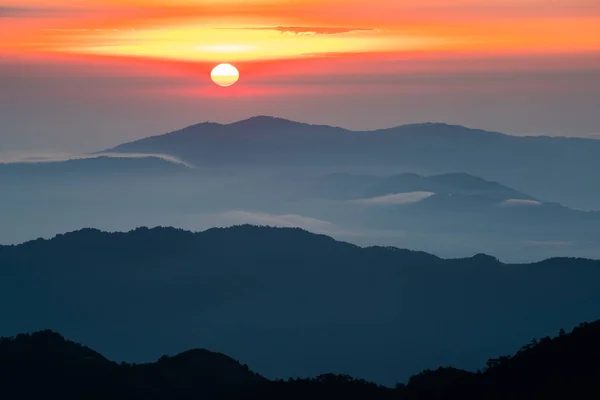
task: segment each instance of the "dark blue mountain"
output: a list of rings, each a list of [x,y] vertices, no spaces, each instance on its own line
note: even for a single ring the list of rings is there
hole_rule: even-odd
[[[334,371],[388,384],[435,365],[454,365],[459,368],[477,369],[489,354],[509,354],[530,338],[544,336],[596,317],[600,296],[596,285],[600,278],[600,262],[580,259],[553,259],[534,264],[508,265],[486,256],[463,259],[445,260],[429,254],[387,247],[362,248],[298,229],[283,229],[241,226],[194,233],[170,228],[140,229],[127,233],[109,233],[88,229],[57,236],[50,240],[35,240],[21,245],[0,247],[0,335],[9,336],[23,332],[51,328],[92,346],[112,359],[144,362],[200,345],[242,359],[266,377],[313,376]]]
[[[484,399],[595,398],[600,394],[597,383],[600,330],[600,322],[579,324],[570,334],[561,328],[558,336],[535,339],[509,355],[488,359],[483,370],[472,372],[451,367],[428,369],[410,377],[407,384],[397,383],[393,389],[343,374],[328,373],[312,378],[290,378],[286,380],[269,381],[227,356],[205,350],[190,350],[172,357],[163,356],[156,362],[143,364],[113,363],[93,350],[65,339],[57,333],[48,330],[9,338],[0,338],[0,382],[4,394],[18,393],[18,398],[26,400],[44,397],[59,397],[66,400],[77,399],[169,399],[248,400],[303,399],[328,400],[334,398],[365,400],[399,400]]]

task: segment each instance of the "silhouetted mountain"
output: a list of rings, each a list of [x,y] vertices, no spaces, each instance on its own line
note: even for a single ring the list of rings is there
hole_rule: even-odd
[[[337,398],[419,400],[484,399],[521,399],[525,400],[551,398],[597,398],[600,392],[597,382],[600,375],[600,367],[597,361],[600,356],[600,321],[593,323],[584,323],[573,329],[572,333],[566,334],[563,329],[558,337],[551,338],[547,336],[539,340],[535,339],[512,356],[505,356],[489,359],[483,371],[475,373],[450,367],[441,367],[435,370],[428,369],[410,378],[407,385],[398,384],[394,391],[345,376],[330,375],[329,383],[321,379],[291,380],[287,382],[269,383],[261,389],[260,395],[246,397],[265,399],[287,398],[294,399],[312,398],[321,399]]]
[[[189,351],[172,357],[164,356],[156,363],[137,365],[113,363],[88,348],[66,340],[60,334],[50,331],[42,331],[30,335],[20,334],[13,338],[0,339],[0,385],[4,394],[12,393],[14,398],[31,399],[49,396],[65,399],[134,399],[220,399],[242,391],[251,390],[267,380],[250,371],[247,367],[224,355],[202,350]]]
[[[0,359],[2,363],[42,363],[59,361],[65,364],[86,363],[102,365],[111,365],[112,363],[98,353],[88,348],[71,341],[66,340],[59,334],[48,330],[27,334],[20,334],[12,338],[5,338],[0,341]]]
[[[45,331],[27,335],[21,334],[11,339],[0,339],[0,386],[5,397],[10,398],[30,399],[44,397],[48,395],[70,399],[79,397],[83,398],[100,399],[110,395],[119,384],[116,365],[90,349],[66,340],[56,333],[49,331]],[[112,382],[106,386],[105,382]]]
[[[350,132],[346,130],[322,125],[311,125],[278,118],[263,116],[259,116],[227,125],[208,122],[197,124],[163,135],[155,136],[118,146],[106,152],[131,153],[137,148],[144,150],[140,153],[148,153],[153,149],[161,148],[168,151],[164,154],[184,153],[186,157],[180,157],[190,162],[193,158],[200,165],[215,163],[226,165],[244,164],[249,161],[260,161],[262,155],[267,155],[266,150],[270,150],[271,143],[263,141],[275,140],[278,146],[285,146],[287,150],[292,150],[290,140],[295,143],[297,139],[307,140],[306,145],[311,141],[318,141],[321,134],[329,135]],[[244,145],[250,146],[248,150],[264,149],[259,154],[253,152],[247,153],[242,150]],[[270,165],[270,160],[266,159],[263,161]],[[221,154],[229,150],[229,154]],[[279,157],[274,154],[270,157]]]
[[[553,259],[533,264],[509,265],[482,254],[470,259],[445,260],[429,254],[387,247],[363,248],[297,229],[282,229],[242,226],[194,233],[170,228],[140,229],[127,233],[108,233],[90,229],[0,248],[0,335],[13,335],[23,330],[33,331],[49,327],[91,344],[113,359],[146,361],[166,352],[174,354],[201,343],[206,347],[245,360],[265,377],[314,376],[334,370],[386,384],[432,365],[454,365],[460,368],[478,368],[486,354],[506,354],[522,342],[595,317],[600,298],[596,283],[600,280],[600,261],[577,259]]]
[[[568,335],[562,330],[559,336],[552,338],[546,336],[540,339],[535,339],[511,356],[504,356],[488,360],[484,371],[476,374],[450,369],[441,369],[437,371],[428,371],[410,379],[409,383],[404,389],[404,397],[412,399],[508,399],[579,398],[596,398],[600,393],[597,383],[600,372],[600,368],[597,361],[600,356],[600,321],[581,324]]]
[[[70,341],[51,331],[38,332],[30,335],[20,334],[16,337],[0,339],[0,382],[4,395],[26,400],[44,397],[55,397],[63,399],[194,399],[198,398],[228,400],[312,399],[411,400],[492,399],[597,398],[600,393],[598,385],[600,348],[600,322],[579,324],[569,335],[562,329],[558,337],[535,339],[513,355],[489,359],[483,370],[475,373],[451,367],[441,367],[435,370],[427,369],[409,379],[407,385],[399,383],[392,389],[346,375],[329,373],[310,378],[270,381],[250,371],[248,367],[224,355],[203,350],[191,350],[173,357],[163,356],[158,362],[139,365],[111,362],[96,352]]]
[[[128,153],[155,153],[172,155],[197,165],[295,167],[315,166],[328,167],[379,167],[388,170],[401,168],[432,174],[459,171],[500,181],[538,197],[580,208],[597,209],[600,202],[600,186],[591,184],[588,178],[589,171],[600,170],[600,142],[592,139],[553,137],[521,137],[439,123],[416,124],[372,131],[350,131],[340,128],[306,124],[269,117],[257,117],[227,125],[208,123],[198,124],[164,135],[140,140],[115,147],[109,152]]]

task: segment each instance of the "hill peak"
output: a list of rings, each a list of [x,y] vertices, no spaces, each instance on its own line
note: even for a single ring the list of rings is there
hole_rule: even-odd
[[[495,257],[487,254],[481,253],[480,253],[468,258],[464,259],[465,261],[469,261],[482,265],[496,264],[500,264],[501,262]]]
[[[429,122],[375,130],[351,130],[333,125],[321,125],[295,121],[267,115],[259,115],[227,124],[204,122],[168,133],[126,143],[105,151],[110,153],[149,154],[166,154],[196,166],[232,164],[241,165],[251,164],[262,165],[274,163],[288,165],[304,164],[308,158],[318,156],[328,164],[357,162],[357,158],[379,163],[396,163],[401,159],[405,161],[412,157],[414,153],[411,148],[427,145],[430,153],[429,159],[444,159],[448,151],[438,157],[435,153],[440,145],[429,147],[430,140],[461,138],[460,142],[451,146],[464,146],[463,141],[475,140],[476,143],[489,145],[488,139],[498,139],[507,136],[503,134],[473,129],[462,126]],[[411,153],[405,157],[400,156],[399,152]],[[247,141],[249,136],[259,140]]]
[[[328,125],[320,125],[286,119],[278,117],[263,115],[258,115],[226,125],[224,126],[231,128],[236,128],[258,130],[276,130],[303,129],[301,128],[309,129],[314,128],[336,130],[346,131],[346,129]]]
[[[58,359],[76,361],[91,360],[106,363],[110,363],[105,357],[87,347],[66,339],[59,333],[49,330],[35,332],[30,334],[20,334],[14,337],[8,338],[0,338],[0,359],[4,361],[12,359],[16,359],[24,362],[31,359],[39,360],[46,359]]]
[[[251,117],[241,120],[237,121],[229,125],[240,124],[262,124],[285,123],[300,123],[300,122],[289,120],[284,118],[266,115],[259,115]]]
[[[307,124],[273,116],[259,115],[242,120],[231,123],[225,126],[232,128],[253,129],[283,129],[291,127],[308,126]]]

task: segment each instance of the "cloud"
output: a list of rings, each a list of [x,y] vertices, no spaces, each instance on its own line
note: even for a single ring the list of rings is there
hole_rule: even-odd
[[[33,13],[35,14],[39,14],[40,9],[36,9],[24,7],[17,7],[1,6],[0,4],[0,18],[9,18],[22,17],[26,17]]]
[[[21,18],[44,17],[64,17],[71,16],[73,12],[82,11],[78,9],[69,9],[45,7],[22,7],[4,6],[0,5],[0,18]]]
[[[382,196],[364,199],[354,200],[350,202],[355,204],[375,206],[400,205],[415,203],[423,200],[435,194],[431,192],[410,192],[406,193],[393,194]]]
[[[146,158],[150,157],[155,158],[159,158],[169,162],[180,164],[184,165],[189,168],[196,168],[195,166],[177,158],[169,155],[144,153],[107,153],[85,154],[63,153],[10,153],[0,157],[0,164],[21,163],[34,163],[57,162],[61,162],[80,159],[90,159],[102,157],[119,158]]]
[[[179,164],[182,164],[189,168],[196,168],[196,166],[178,158],[173,156],[164,154],[144,153],[99,153],[92,155],[88,156],[87,158],[101,157],[126,158],[140,158],[153,157],[163,159],[163,160]]]
[[[543,204],[542,202],[537,201],[533,200],[521,199],[510,199],[503,201],[500,205],[505,207],[508,206],[539,206]]]
[[[277,227],[301,228],[311,232],[335,236],[363,236],[359,233],[341,228],[330,222],[309,217],[293,214],[285,214],[279,215],[260,212],[254,212],[239,210],[233,210],[217,214],[218,219],[226,225],[237,225],[241,224],[262,225]]]
[[[304,35],[331,35],[351,33],[362,32],[370,32],[374,31],[373,29],[357,28],[333,27],[313,27],[291,26],[275,26],[273,27],[243,28],[245,30],[272,30],[277,31],[283,34]]]

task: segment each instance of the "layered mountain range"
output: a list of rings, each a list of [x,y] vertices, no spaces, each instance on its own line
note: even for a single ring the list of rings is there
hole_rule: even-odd
[[[351,131],[336,127],[306,124],[267,116],[260,116],[230,124],[202,123],[163,135],[148,138],[120,145],[107,151],[119,153],[142,153],[167,154],[199,166],[277,167],[282,168],[315,167],[343,169],[362,167],[391,172],[400,170],[428,174],[463,172],[502,182],[507,185],[526,191],[534,196],[582,209],[600,209],[600,185],[588,175],[600,169],[600,141],[592,139],[534,136],[522,137],[440,123],[424,123],[370,131]]]
[[[353,375],[388,385],[432,366],[447,365],[470,369],[479,368],[490,354],[509,354],[532,338],[555,334],[562,327],[569,329],[582,321],[595,319],[600,298],[596,285],[600,278],[600,262],[581,259],[557,258],[531,264],[504,264],[493,257],[481,254],[463,259],[443,259],[430,254],[389,247],[360,247],[298,229],[243,226],[194,233],[171,228],[139,229],[126,233],[110,233],[89,229],[0,248],[0,310],[3,320],[0,336],[12,336],[20,332],[51,329],[93,346],[111,359],[144,362],[200,345],[242,360],[267,378],[308,377],[330,372]]]
[[[355,132],[327,126],[317,126],[269,117],[257,117],[231,124],[202,123],[174,132],[122,145],[104,152],[62,162],[25,162],[0,165],[0,184],[4,188],[0,243],[15,243],[89,226],[107,230],[128,230],[140,226],[165,225],[197,230],[243,223],[300,227],[360,245],[381,244],[423,250],[445,257],[466,257],[483,251],[510,262],[529,262],[557,256],[600,258],[600,213],[600,186],[588,176],[600,158],[599,141],[567,138],[519,137],[443,124],[419,124],[366,132]]]
[[[247,365],[243,365],[227,356],[202,349],[189,350],[174,356],[162,356],[158,361],[144,364],[117,363],[110,361],[97,352],[64,338],[60,334],[47,330],[0,339],[0,383],[5,394],[17,393],[20,399],[35,399],[51,395],[65,399],[129,399],[133,398],[156,399],[186,399],[201,398],[209,400],[278,399],[320,399],[343,398],[348,399],[403,400],[467,399],[591,398],[597,397],[599,323],[582,323],[570,333],[561,330],[558,336],[535,339],[509,355],[489,359],[481,371],[475,372],[446,367],[425,370],[411,377],[406,384],[398,383],[392,388],[342,374],[328,373],[311,378],[271,381],[251,371]]]

